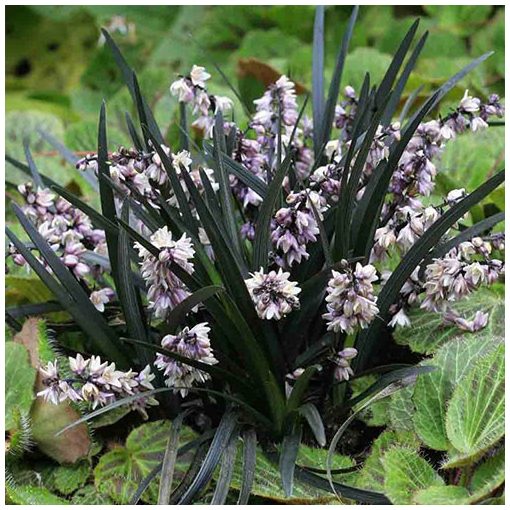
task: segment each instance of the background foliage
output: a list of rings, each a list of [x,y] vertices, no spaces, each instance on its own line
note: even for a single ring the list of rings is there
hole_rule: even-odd
[[[58,159],[40,157],[52,154],[50,146],[41,140],[34,126],[54,135],[75,151],[92,150],[95,146],[97,112],[103,97],[107,100],[110,114],[109,137],[113,145],[128,143],[128,136],[122,124],[123,111],[130,102],[119,72],[99,36],[101,27],[107,26],[136,72],[160,126],[170,129],[169,140],[176,140],[179,134],[173,122],[177,114],[177,102],[170,97],[168,87],[178,73],[187,72],[193,63],[211,68],[215,61],[228,76],[237,78],[237,86],[246,102],[261,95],[263,88],[282,72],[300,84],[300,92],[309,91],[311,84],[313,6],[292,7],[278,6],[237,6],[234,10],[228,6],[9,6],[7,10],[6,31],[7,151],[15,157],[22,157],[21,139],[28,136],[41,169],[51,176],[55,170],[66,185],[77,176],[69,167],[59,166]],[[487,6],[365,6],[361,10],[346,64],[344,84],[350,83],[359,90],[365,72],[369,71],[374,82],[380,80],[391,59],[396,41],[401,40],[413,20],[420,16],[422,28],[431,32],[417,67],[409,80],[407,93],[423,83],[422,96],[449,77],[452,69],[460,69],[474,57],[492,49],[496,53],[466,77],[440,106],[445,111],[454,104],[468,86],[474,95],[484,96],[491,91],[504,95],[504,12],[502,8]],[[347,23],[351,6],[328,7],[326,19],[326,82],[330,79],[339,39]],[[503,132],[485,151],[470,151],[473,174],[481,173],[481,166],[487,169],[487,160],[503,152]],[[216,71],[211,87],[211,93],[231,95],[230,90]],[[444,164],[452,168],[452,178],[457,179],[453,156],[444,158]],[[127,34],[112,29],[119,16]],[[485,177],[485,169],[481,177],[472,176],[474,186]],[[487,148],[486,140],[476,137],[480,147]],[[242,111],[237,104],[236,115],[242,117]]]

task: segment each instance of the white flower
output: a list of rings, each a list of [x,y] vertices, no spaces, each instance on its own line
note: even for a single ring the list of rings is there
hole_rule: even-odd
[[[460,103],[460,108],[465,112],[469,113],[473,113],[479,110],[480,106],[480,99],[469,96],[468,91],[467,89]]]
[[[181,172],[181,164],[187,172],[189,171],[192,160],[188,151],[184,150],[173,155],[172,163],[178,174]]]
[[[89,298],[92,303],[97,310],[104,313],[105,307],[104,305],[108,303],[112,297],[113,297],[114,293],[112,289],[108,287],[92,292]]]
[[[173,96],[178,96],[178,101],[187,103],[192,101],[194,97],[193,89],[189,86],[188,81],[184,78],[180,78],[172,83],[170,87],[170,91]]]
[[[289,281],[290,273],[285,272],[280,268],[278,272],[272,271],[266,275],[261,267],[260,272],[251,273],[252,278],[245,280],[249,292],[255,305],[258,316],[263,319],[270,320],[272,319],[279,320],[293,310],[299,307],[299,301],[297,296],[301,291],[296,282]]]
[[[204,88],[205,86],[205,82],[212,76],[206,72],[204,67],[193,65],[192,69],[190,73],[190,77],[191,81],[194,86],[198,86]]]
[[[474,133],[475,132],[482,129],[482,130],[488,127],[488,123],[480,117],[474,117],[471,121],[471,129]]]
[[[225,96],[214,96],[215,108],[215,113],[219,112],[219,111],[223,113],[227,111],[230,111],[233,107],[233,101],[229,98]]]
[[[459,189],[455,189],[450,191],[447,195],[446,200],[448,204],[453,205],[464,197],[466,193],[465,188],[461,188]]]
[[[391,327],[398,327],[396,326],[405,327],[409,327],[411,324],[409,317],[406,313],[404,309],[405,308],[401,308],[392,318],[390,322],[387,324]]]

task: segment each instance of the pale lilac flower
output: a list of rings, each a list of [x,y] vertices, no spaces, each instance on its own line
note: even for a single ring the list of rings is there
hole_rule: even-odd
[[[487,324],[489,315],[486,313],[479,311],[476,312],[474,318],[470,320],[462,317],[456,312],[452,310],[447,310],[443,316],[443,320],[446,325],[454,325],[463,331],[474,332],[478,331],[484,328]]]
[[[301,291],[296,282],[289,281],[290,273],[284,271],[280,268],[278,272],[274,271],[265,274],[262,268],[257,272],[251,273],[252,278],[245,280],[247,287],[256,309],[258,316],[263,319],[268,320],[274,319],[279,320],[288,314],[293,310],[299,308],[299,300],[297,296]]]
[[[354,373],[350,365],[351,360],[356,357],[358,353],[357,349],[352,347],[348,347],[338,352],[334,360],[335,368],[334,372],[334,376],[337,381],[348,381],[354,374]]]
[[[193,89],[185,78],[180,78],[172,83],[170,87],[170,91],[173,96],[178,96],[179,102],[187,103],[192,101],[194,97]]]
[[[205,86],[205,82],[212,76],[208,73],[207,73],[204,67],[200,66],[193,65],[190,74],[190,78],[193,85],[204,88]]]
[[[99,312],[104,312],[105,308],[105,304],[109,303],[111,299],[114,295],[113,289],[109,288],[110,287],[105,287],[105,288],[92,292],[89,298],[92,303]]]

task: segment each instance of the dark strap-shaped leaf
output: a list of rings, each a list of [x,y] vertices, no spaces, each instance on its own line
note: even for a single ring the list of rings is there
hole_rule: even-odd
[[[321,120],[323,119],[324,105],[324,6],[316,6],[313,35],[312,80],[312,97],[314,133],[313,131],[314,151],[318,155],[322,139],[321,126]]]
[[[376,492],[357,488],[334,482],[333,483],[334,491],[331,487],[328,480],[314,473],[310,472],[304,468],[296,466],[295,471],[296,478],[302,482],[319,489],[337,494],[341,494],[344,497],[364,504],[385,505],[392,505],[388,498],[383,494]]]
[[[98,136],[98,165],[99,187],[101,207],[102,213],[111,223],[115,223],[116,213],[115,201],[113,191],[101,177],[110,177],[109,171],[107,142],[106,125],[106,106],[103,100],[101,107],[99,119]],[[109,257],[111,262],[112,275],[116,288],[118,285],[118,233],[109,230],[105,230],[105,234]]]
[[[137,106],[138,112],[142,111],[144,114],[146,124],[155,135],[157,141],[160,144],[164,143],[163,138],[152,113],[152,112],[145,99],[136,93],[134,81],[133,79],[135,75],[110,35],[105,29],[100,30],[105,38],[106,44],[110,49],[117,65],[121,71],[124,80],[127,86],[133,100]]]
[[[321,144],[329,141],[335,113],[335,108],[337,104],[343,70],[349,46],[351,40],[359,9],[356,5],[352,11],[351,15],[344,33],[337,57],[335,67],[329,89],[328,97],[323,115],[323,121],[321,131]]]
[[[234,175],[246,185],[263,198],[266,196],[268,186],[264,181],[250,172],[240,163],[234,160],[225,153],[221,153],[220,155],[227,170]],[[214,158],[214,151],[213,146],[209,143],[204,141],[203,144],[205,154],[210,158]]]
[[[160,467],[161,474],[158,497],[158,505],[168,505],[170,500],[171,490],[173,478],[178,452],[178,448],[179,436],[184,418],[191,412],[190,408],[177,416],[172,422],[169,436],[166,447],[163,461]]]
[[[388,386],[390,384],[409,377],[413,377],[434,371],[437,368],[433,366],[412,366],[388,372],[382,375],[379,379],[358,395],[356,397],[352,398],[345,403],[343,405],[349,408],[354,406],[360,402]]]
[[[295,382],[289,397],[287,401],[287,414],[297,409],[302,403],[303,397],[309,385],[310,381],[312,377],[318,370],[318,366],[313,365],[306,368],[304,372],[297,378]]]
[[[129,335],[142,340],[147,340],[146,319],[139,290],[135,285],[131,268],[129,236],[125,229],[120,229],[118,237],[118,286],[117,290],[120,303],[121,304]],[[129,219],[129,205],[127,201],[122,204],[121,219],[128,225]],[[150,360],[145,350],[137,349],[141,358],[145,364],[149,364]]]
[[[223,163],[222,153],[226,153],[223,119],[221,112],[218,112],[215,117],[215,125],[213,129],[214,153],[214,168],[216,180],[219,186],[219,194],[222,213],[222,221],[225,227],[228,238],[230,239],[232,250],[236,251],[241,254],[239,231],[236,222],[228,174],[225,169]]]
[[[319,412],[317,408],[314,404],[310,403],[306,403],[299,407],[299,413],[305,418],[318,444],[323,448],[326,444],[326,438],[324,425],[321,417]]]
[[[230,489],[230,485],[234,471],[236,457],[238,444],[238,438],[236,433],[234,432],[231,436],[230,440],[225,450],[222,455],[219,475],[210,505],[224,505]]]
[[[462,242],[469,241],[473,238],[487,231],[500,222],[504,221],[505,217],[505,212],[500,212],[486,218],[467,228],[453,238],[445,242],[440,244],[432,251],[431,256],[425,260],[431,260],[434,258],[439,258],[443,256],[453,248],[457,246]],[[426,262],[422,265],[427,266]]]
[[[397,83],[389,99],[386,103],[386,107],[381,122],[382,126],[388,126],[391,122],[393,115],[397,108],[403,92],[410,75],[416,64],[418,58],[423,48],[428,37],[428,32],[425,32],[417,44],[397,82]]]
[[[291,497],[293,492],[294,474],[298,452],[301,443],[302,431],[301,425],[295,425],[292,432],[284,436],[281,447],[281,450],[279,460],[279,468],[282,482],[282,486],[286,497]]]
[[[65,309],[60,303],[54,302],[48,301],[50,302],[28,304],[7,308],[6,311],[10,316],[14,318],[27,317],[33,315],[41,315],[49,313],[61,311]]]
[[[252,266],[253,270],[257,271],[261,268],[266,269],[267,267],[269,252],[271,250],[270,231],[271,220],[278,197],[281,192],[283,181],[289,169],[293,154],[289,152],[282,163],[277,170],[273,179],[269,187],[267,195],[260,207],[257,222],[254,242],[253,255],[253,262]]]
[[[177,327],[182,324],[187,315],[198,305],[220,292],[225,291],[222,286],[213,285],[204,287],[196,291],[173,308],[165,322],[162,334],[174,333]]]
[[[387,96],[392,88],[395,80],[413,40],[419,24],[419,18],[412,25],[406,34],[395,54],[392,61],[381,82],[376,94],[376,104],[379,108],[384,106],[384,100]]]
[[[244,505],[248,504],[249,497],[251,492],[255,475],[256,463],[256,453],[257,439],[255,429],[248,429],[243,434],[243,457],[242,480],[237,505]]]
[[[223,452],[229,443],[236,426],[237,425],[238,415],[235,411],[229,410],[224,414],[216,431],[214,438],[197,475],[180,499],[178,504],[189,504],[197,494],[204,488],[211,478]]]
[[[79,306],[68,308],[77,319],[81,327],[91,335],[92,342],[110,359],[115,361],[124,366],[128,365],[126,357],[119,349],[117,344],[118,338],[113,329],[109,327],[103,316],[98,312],[81,286],[57,255],[53,251],[46,241],[18,206],[13,203],[12,207],[18,219],[32,241],[62,286],[67,292],[70,297],[62,301],[63,306],[69,306],[69,300],[73,301]],[[16,239],[15,245],[23,256],[30,256],[27,260],[34,269],[41,265],[25,248],[20,246],[20,242]],[[43,283],[53,286],[50,290],[56,290],[59,301],[63,298],[62,293],[46,278]],[[41,271],[39,267],[39,276],[44,275],[46,270]]]
[[[140,138],[129,112],[125,112],[125,117],[128,130],[132,141],[136,149],[140,152],[144,150],[143,144]]]
[[[40,188],[44,188],[43,182],[31,153],[29,146],[28,140],[26,138],[23,143],[26,160],[32,176],[33,181],[36,186]]]

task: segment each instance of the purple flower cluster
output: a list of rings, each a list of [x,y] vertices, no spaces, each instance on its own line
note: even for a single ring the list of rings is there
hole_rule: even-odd
[[[336,332],[342,331],[349,334],[353,333],[359,328],[367,328],[378,312],[373,286],[373,282],[378,280],[375,267],[371,265],[362,266],[359,262],[353,271],[347,262],[343,260],[343,272],[332,270],[332,277],[328,283],[326,301],[328,310],[322,317],[328,321],[327,329]]]
[[[122,398],[139,394],[140,398],[133,401],[128,405],[133,409],[137,410],[147,417],[145,408],[150,405],[158,405],[157,401],[151,397],[144,397],[143,392],[154,389],[151,382],[155,376],[151,373],[148,365],[139,373],[132,371],[124,372],[117,370],[114,363],[102,362],[99,356],[93,356],[89,359],[84,359],[80,353],[75,358],[69,357],[69,365],[70,373],[69,377],[61,376],[58,359],[50,363],[44,368],[40,368],[42,379],[45,388],[36,395],[56,405],[67,400],[74,402],[89,402],[94,410],[99,406],[104,406]]]
[[[491,95],[485,104],[480,99],[469,96],[467,90],[457,109],[444,118],[427,122],[420,124],[405,150],[401,158],[398,169],[393,176],[390,187],[390,191],[400,198],[411,197],[417,194],[428,196],[434,188],[435,178],[437,170],[434,160],[439,157],[445,144],[457,135],[469,129],[475,132],[488,126],[486,121],[492,116],[503,117],[504,109],[497,95]]]
[[[73,273],[77,278],[82,279],[98,269],[89,265],[82,256],[89,250],[102,254],[106,253],[105,235],[103,230],[94,229],[89,217],[66,200],[60,197],[56,197],[49,189],[37,189],[30,183],[19,185],[18,190],[26,202],[22,205],[22,210],[34,224],[38,231],[64,263]],[[9,250],[14,262],[19,265],[25,265],[25,259],[11,246]]]
[[[161,344],[165,349],[190,359],[198,361],[207,365],[213,365],[219,362],[214,356],[209,337],[210,328],[206,322],[195,325],[193,328],[186,327],[176,335],[167,335],[162,339]],[[175,387],[175,393],[180,393],[184,398],[195,383],[203,383],[210,378],[208,373],[162,354],[158,354],[155,362],[155,366],[162,371],[166,378],[165,383],[168,387]]]
[[[290,193],[286,199],[288,206],[280,209],[276,212],[273,222],[271,237],[272,242],[276,250],[275,256],[275,260],[278,265],[282,267],[290,267],[296,262],[299,264],[303,258],[307,259],[309,255],[306,249],[306,245],[311,242],[315,242],[319,233],[318,225],[310,205],[311,195],[307,195],[304,191],[299,193]],[[315,204],[317,210],[321,209]]]
[[[141,259],[141,274],[148,286],[147,296],[149,300],[149,309],[154,311],[155,317],[164,319],[172,309],[186,298],[189,294],[183,283],[171,270],[170,263],[175,263],[190,274],[194,271],[193,265],[189,260],[193,258],[195,252],[191,239],[184,234],[180,239],[174,240],[171,232],[165,226],[154,233],[150,238],[151,243],[160,250],[159,256],[156,257],[140,244],[135,242],[135,247],[138,251]]]
[[[490,257],[492,249],[491,243],[478,237],[468,242],[464,242],[449,252],[442,258],[436,259],[426,267],[424,288],[425,292],[425,298],[420,306],[430,311],[446,311],[448,303],[459,300],[481,286],[495,283],[504,272],[504,261]]]
[[[345,142],[351,138],[354,119],[355,117],[358,104],[358,99],[356,96],[355,90],[350,86],[346,86],[343,92],[344,99],[340,104],[336,105],[334,121],[334,127],[340,130],[340,139]]]
[[[193,66],[188,76],[182,76],[171,84],[170,89],[171,94],[178,97],[179,102],[192,105],[192,113],[198,117],[191,125],[203,132],[206,137],[211,138],[214,124],[214,115],[219,111],[224,113],[232,109],[234,103],[228,98],[223,96],[211,95],[207,93],[206,82],[211,76],[204,67],[193,65]]]
[[[377,229],[374,236],[374,244],[371,256],[371,261],[382,260],[385,258],[392,247],[397,247],[401,253],[406,253],[431,225],[440,217],[440,213],[435,207],[431,206],[425,207],[419,199],[413,198],[408,201],[407,205],[403,206],[397,206],[393,215],[389,217],[388,222],[383,226]],[[383,211],[387,211],[389,207],[387,204]]]
[[[301,291],[296,282],[289,281],[290,272],[283,272],[281,267],[278,272],[274,271],[265,274],[262,269],[258,272],[252,273],[252,278],[245,280],[247,287],[256,309],[258,316],[263,319],[270,320],[272,319],[279,320],[293,310],[299,308],[299,300],[297,296]]]

